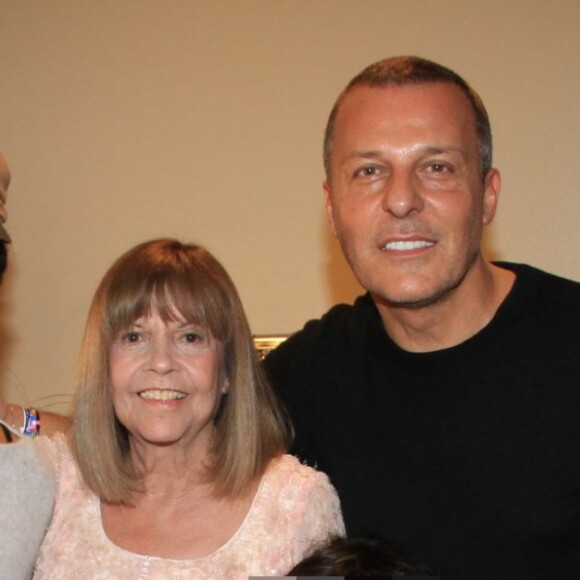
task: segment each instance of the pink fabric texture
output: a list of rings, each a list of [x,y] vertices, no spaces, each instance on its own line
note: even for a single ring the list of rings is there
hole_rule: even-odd
[[[251,507],[241,526],[229,541],[208,556],[185,560],[173,560],[132,553],[120,548],[108,539],[102,525],[99,499],[85,485],[63,437],[57,436],[39,442],[53,460],[57,474],[58,488],[53,519],[40,550],[34,576],[35,580],[66,579],[181,580],[246,580],[250,576],[270,576],[283,575],[317,545],[334,535],[344,535],[344,529],[338,497],[326,475],[303,465],[294,457],[285,455],[273,461],[264,475]]]

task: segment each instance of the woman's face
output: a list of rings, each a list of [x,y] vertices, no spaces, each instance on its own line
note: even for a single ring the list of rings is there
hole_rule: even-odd
[[[179,316],[166,323],[155,309],[149,314],[138,319],[132,326],[115,337],[110,349],[110,376],[113,404],[117,418],[129,432],[132,444],[163,446],[175,444],[187,447],[192,446],[202,452],[207,452],[211,444],[213,421],[221,396],[227,389],[225,378],[221,369],[221,344],[204,331]]]

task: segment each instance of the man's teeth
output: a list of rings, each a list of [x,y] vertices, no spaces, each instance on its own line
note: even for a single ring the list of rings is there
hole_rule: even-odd
[[[387,243],[384,247],[385,250],[406,251],[423,248],[430,247],[434,245],[434,243],[429,241],[423,240],[417,240],[413,241],[392,241]]]
[[[152,400],[168,401],[171,400],[179,400],[185,398],[186,394],[182,392],[171,390],[147,390],[139,393],[139,396],[145,399]]]

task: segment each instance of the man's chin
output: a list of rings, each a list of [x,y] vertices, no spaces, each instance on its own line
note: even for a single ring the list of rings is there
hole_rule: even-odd
[[[386,297],[373,295],[374,302],[393,309],[402,309],[417,310],[435,305],[441,301],[441,297],[437,296],[421,297],[414,298],[408,297]]]
[[[386,292],[382,291],[376,292],[370,292],[376,304],[380,304],[388,308],[405,309],[416,310],[436,305],[444,301],[453,293],[454,287],[446,288],[429,289],[427,288],[416,288],[400,289],[396,292]]]

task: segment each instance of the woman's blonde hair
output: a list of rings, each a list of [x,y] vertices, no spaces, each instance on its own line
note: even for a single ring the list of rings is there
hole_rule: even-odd
[[[95,294],[90,308],[81,350],[80,364],[74,408],[71,447],[86,483],[102,500],[113,503],[131,503],[131,495],[140,488],[140,476],[131,462],[129,434],[115,416],[110,385],[109,351],[114,338],[155,307],[166,322],[175,319],[176,312],[186,320],[201,327],[222,345],[222,370],[229,383],[228,393],[222,400],[215,426],[215,441],[209,474],[217,494],[234,497],[244,493],[252,481],[264,471],[269,461],[286,450],[291,436],[291,427],[264,375],[258,360],[249,326],[235,286],[221,264],[204,248],[172,239],[159,239],[142,243],[121,256],[106,273]]]

